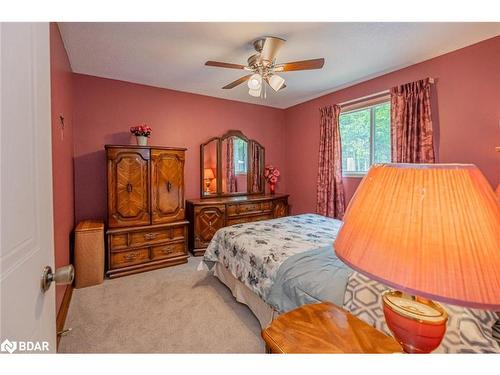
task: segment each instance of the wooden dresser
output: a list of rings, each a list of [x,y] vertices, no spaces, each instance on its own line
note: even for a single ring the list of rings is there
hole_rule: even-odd
[[[282,194],[274,195],[250,195],[199,199],[186,201],[187,217],[190,223],[189,238],[189,247],[195,256],[203,255],[215,232],[220,228],[236,224],[283,217],[288,215],[288,195]]]
[[[184,171],[185,149],[179,148],[144,146],[124,146],[106,145],[107,167],[108,220],[107,241],[107,276],[111,278],[187,262],[187,222],[185,218],[184,187]]]

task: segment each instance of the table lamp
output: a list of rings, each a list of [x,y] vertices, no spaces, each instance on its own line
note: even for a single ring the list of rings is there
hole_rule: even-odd
[[[500,205],[491,187],[478,168],[473,165],[451,164],[381,164],[372,166],[362,181],[350,203],[344,217],[344,223],[334,243],[334,248],[338,257],[352,268],[369,277],[396,289],[383,294],[383,308],[386,321],[395,338],[407,353],[428,353],[438,347],[446,331],[447,313],[435,300],[456,305],[488,310],[500,311]]]
[[[211,182],[215,177],[212,168],[204,168],[204,179],[205,183],[206,193],[209,193],[210,191],[210,186]]]

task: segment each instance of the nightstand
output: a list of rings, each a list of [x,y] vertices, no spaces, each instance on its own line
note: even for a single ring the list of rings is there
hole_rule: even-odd
[[[321,303],[304,305],[296,309],[281,315],[272,322],[270,326],[262,331],[262,335],[269,353],[366,353],[401,353],[403,348],[391,337],[386,335],[339,307],[331,303]]]

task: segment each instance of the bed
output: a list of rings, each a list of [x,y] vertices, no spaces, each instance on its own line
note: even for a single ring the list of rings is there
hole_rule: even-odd
[[[342,225],[341,221],[313,214],[305,214],[276,219],[235,225],[223,228],[217,231],[207,249],[200,267],[211,269],[216,277],[228,287],[238,301],[247,305],[257,318],[264,329],[277,315],[293,309],[303,304],[327,301],[337,304],[385,333],[391,334],[383,318],[381,295],[388,287],[372,280],[352,270],[335,256],[333,249],[333,243]],[[498,318],[496,313],[487,311],[457,307],[443,304],[449,314],[447,333],[441,345],[435,352],[500,352],[500,347],[494,335],[493,326]]]

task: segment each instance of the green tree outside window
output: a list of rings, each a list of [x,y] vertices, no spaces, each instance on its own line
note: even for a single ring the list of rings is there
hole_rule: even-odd
[[[373,163],[385,163],[391,161],[390,117],[390,101],[340,114],[340,125],[342,152],[342,166],[344,175],[365,174]]]

